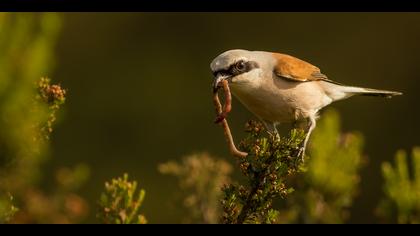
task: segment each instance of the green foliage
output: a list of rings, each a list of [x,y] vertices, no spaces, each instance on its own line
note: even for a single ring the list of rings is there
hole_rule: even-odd
[[[52,84],[50,79],[41,77],[51,72],[54,64],[53,51],[61,22],[57,14],[53,13],[0,13],[0,80],[0,221],[16,223],[70,223],[77,222],[84,218],[88,208],[86,202],[74,192],[88,177],[88,168],[82,164],[73,169],[57,169],[57,175],[53,179],[54,185],[47,191],[37,186],[43,175],[43,165],[48,155],[49,145],[48,139],[56,120],[57,112],[65,100],[65,92],[60,85]],[[13,201],[10,200],[13,195]]]
[[[240,169],[247,179],[247,185],[240,185],[232,184],[224,188],[224,196],[222,202],[224,211],[223,216],[223,223],[343,223],[349,215],[348,210],[357,191],[359,180],[358,172],[362,166],[362,147],[363,141],[360,134],[352,133],[341,135],[340,130],[339,118],[336,112],[329,110],[324,115],[310,141],[310,157],[304,167],[297,155],[300,145],[304,138],[303,130],[292,129],[288,137],[282,137],[278,138],[270,134],[265,135],[263,126],[259,123],[252,121],[245,126],[249,136],[240,143],[240,149],[248,153],[246,158],[238,159]],[[283,199],[280,208],[274,210],[275,200]],[[295,186],[295,190],[289,186]]]
[[[137,181],[128,181],[128,174],[124,174],[123,178],[112,179],[110,183],[106,182],[105,185],[105,192],[101,196],[99,204],[100,206],[98,217],[103,223],[112,224],[143,224],[147,223],[146,218],[138,212],[143,202],[145,196],[145,192],[142,188],[137,194]]]
[[[36,99],[44,104],[48,105],[48,118],[44,125],[43,123],[40,128],[43,138],[48,139],[50,134],[53,130],[53,124],[56,120],[56,113],[59,109],[62,104],[64,104],[66,91],[62,89],[60,85],[51,85],[51,79],[47,78],[41,78],[37,85],[38,95],[37,93]]]
[[[349,217],[349,209],[357,192],[360,179],[359,172],[363,164],[363,157],[362,153],[363,143],[362,135],[354,132],[345,134],[341,133],[338,113],[332,110],[327,110],[323,115],[310,141],[310,158],[307,163],[306,171],[295,177],[293,181],[297,189],[287,200],[285,208],[282,212],[285,217],[281,218],[283,222],[304,223],[344,223]]]
[[[50,191],[46,191],[36,186],[30,186],[25,190],[23,194],[18,194],[17,196],[19,200],[19,210],[10,222],[15,223],[76,223],[82,220],[87,214],[89,207],[86,201],[75,192],[89,177],[89,169],[85,164],[80,164],[72,168],[60,168],[56,170],[54,177],[54,186]]]
[[[71,191],[79,189],[89,178],[90,174],[90,169],[87,165],[83,164],[77,164],[73,169],[67,168],[61,168],[56,171],[56,177],[57,185],[62,189]]]
[[[296,156],[304,135],[301,130],[291,130],[289,136],[278,138],[266,133],[260,123],[250,121],[245,128],[249,135],[240,144],[241,149],[249,153],[246,158],[238,159],[239,169],[246,179],[244,184],[231,183],[229,176],[233,169],[227,162],[216,159],[205,153],[194,154],[183,158],[182,162],[169,162],[158,166],[161,173],[177,176],[184,198],[184,206],[190,211],[189,222],[206,223],[321,223],[344,223],[348,218],[350,208],[358,190],[359,172],[363,164],[363,139],[359,133],[341,134],[338,113],[328,110],[322,117],[309,142],[310,157],[304,166]],[[61,27],[61,20],[56,13],[0,13],[0,123],[0,223],[80,223],[88,213],[89,205],[76,192],[89,177],[89,168],[81,163],[71,168],[58,168],[51,179],[52,185],[47,189],[41,188],[39,184],[44,175],[43,165],[48,157],[50,136],[58,117],[59,111],[66,99],[66,90],[46,77],[54,67],[54,46]],[[385,221],[404,223],[420,223],[420,148],[414,148],[412,156],[413,174],[411,175],[405,152],[399,151],[393,164],[387,162],[382,165],[385,195],[377,209],[377,213]],[[137,189],[137,181],[128,181],[128,174],[105,184],[105,191],[101,196],[98,217],[105,223],[146,223],[145,217],[139,213],[146,191]]]
[[[186,222],[193,223],[218,223],[221,211],[220,207],[221,187],[230,182],[229,174],[232,172],[232,168],[230,164],[225,161],[216,159],[207,153],[196,153],[183,158],[181,163],[179,163],[172,161],[159,165],[159,171],[164,174],[172,175],[178,178],[179,186],[183,193],[184,200],[183,203],[189,212],[189,217],[185,219]]]
[[[232,184],[224,188],[224,196],[222,202],[224,212],[222,218],[224,223],[274,223],[278,212],[273,209],[273,200],[279,197],[284,198],[294,190],[286,186],[285,179],[289,176],[301,171],[301,163],[300,158],[296,158],[300,145],[304,139],[304,135],[303,131],[293,129],[290,133],[289,137],[277,137],[273,135],[263,136],[266,133],[262,124],[254,121],[249,121],[246,126],[246,131],[249,136],[240,143],[240,149],[248,153],[247,157],[238,160],[241,171],[247,178],[247,185]]]
[[[1,194],[0,203],[0,222],[1,224],[9,222],[14,216],[18,210],[18,209],[14,204],[13,196],[9,194]]]
[[[38,126],[44,122],[49,114],[47,106],[35,99],[36,90],[34,86],[38,79],[51,70],[52,58],[54,43],[60,26],[60,22],[56,14],[6,13],[0,13],[0,49],[1,53],[0,58],[0,167],[2,174],[1,185],[10,189],[25,184],[31,184],[39,178],[39,164],[44,160],[48,145],[42,140],[38,138],[39,134]]]
[[[382,172],[385,182],[384,186],[385,196],[378,207],[377,212],[384,220],[392,221],[396,214],[398,223],[420,223],[420,147],[413,148],[411,159],[412,159],[413,173],[410,178],[410,173],[406,153],[402,150],[398,151],[395,157],[395,166],[388,162],[384,162],[382,165]]]

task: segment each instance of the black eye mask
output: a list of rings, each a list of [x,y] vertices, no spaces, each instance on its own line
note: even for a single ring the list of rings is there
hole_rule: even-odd
[[[250,71],[256,68],[259,68],[259,65],[254,61],[246,61],[248,62],[243,61],[239,61],[229,66],[229,68],[225,69],[223,69],[213,72],[213,75],[216,76],[219,74],[226,76],[233,77]]]

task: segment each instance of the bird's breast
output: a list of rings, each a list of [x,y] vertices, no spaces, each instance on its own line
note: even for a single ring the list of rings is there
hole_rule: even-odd
[[[251,86],[250,84],[232,84],[231,87],[232,92],[237,99],[249,110],[261,119],[272,122],[284,123],[288,123],[305,118],[314,113],[315,113],[325,105],[325,94],[322,90],[316,83],[308,82],[290,82],[277,78],[273,80],[267,80],[263,83],[255,84]]]

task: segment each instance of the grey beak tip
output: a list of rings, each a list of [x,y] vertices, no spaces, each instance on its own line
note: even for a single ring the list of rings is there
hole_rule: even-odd
[[[219,82],[223,79],[221,79],[216,77],[213,82],[213,91],[217,91]]]

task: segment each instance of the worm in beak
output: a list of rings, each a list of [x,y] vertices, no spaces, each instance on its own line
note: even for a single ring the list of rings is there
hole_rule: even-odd
[[[220,73],[218,73],[215,78],[213,82],[213,92],[217,92],[217,91],[220,87],[220,83],[225,80],[228,81],[226,80],[230,77],[227,75],[223,75]]]

